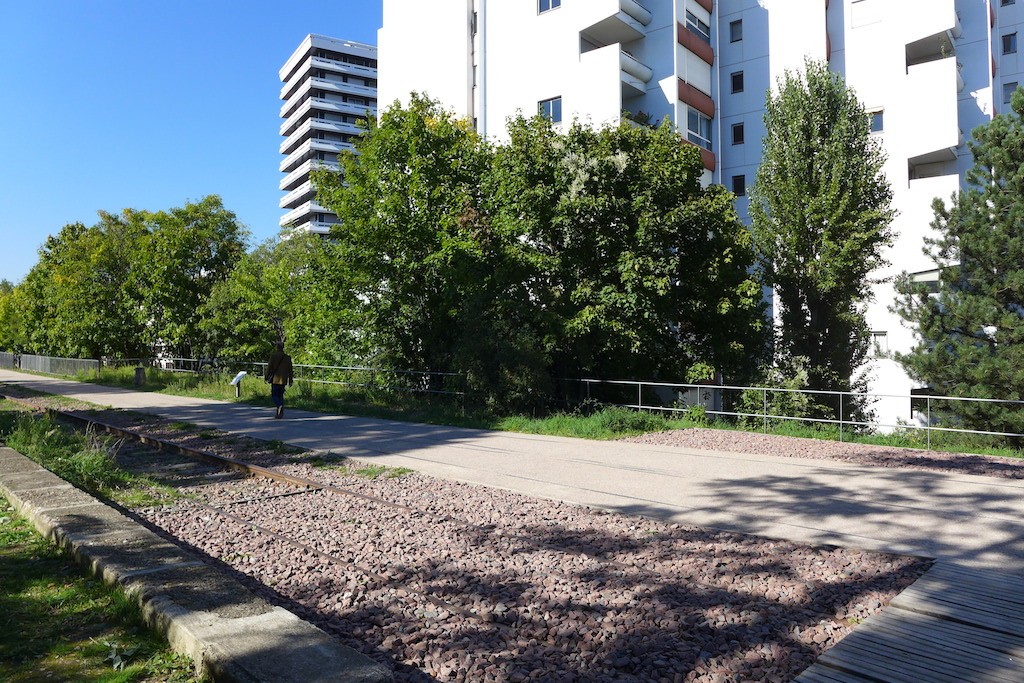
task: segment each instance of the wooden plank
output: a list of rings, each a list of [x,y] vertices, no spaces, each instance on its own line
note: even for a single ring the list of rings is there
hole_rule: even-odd
[[[888,632],[867,633],[859,632],[859,643],[866,649],[880,653],[892,653],[896,657],[906,658],[922,668],[937,671],[962,671],[969,672],[968,681],[989,681],[995,683],[1020,683],[1024,678],[1024,669],[1015,665],[1014,660],[1007,655],[990,651],[974,652],[969,650],[941,647],[926,637]]]
[[[955,581],[999,590],[1018,597],[1024,596],[1024,577],[1018,574],[965,567],[948,563],[940,562],[932,566],[924,576],[940,576],[949,578]]]
[[[947,618],[992,629],[1013,635],[1024,634],[1024,618],[994,613],[976,606],[969,606],[942,600],[935,596],[912,594],[905,590],[889,604],[895,607],[943,618]]]
[[[960,596],[970,596],[987,601],[995,601],[1001,604],[1009,604],[1024,606],[1024,592],[1016,592],[992,583],[977,581],[969,577],[957,577],[940,573],[932,576],[931,571],[916,582],[908,589],[933,591],[938,590]]]
[[[894,601],[904,595],[920,596],[957,604],[974,607],[995,613],[1004,613],[1010,615],[1020,615],[1020,607],[1012,603],[1006,603],[997,595],[980,594],[973,592],[968,588],[963,586],[954,586],[940,582],[924,582],[920,580],[911,587],[900,593]]]
[[[815,663],[794,679],[793,683],[869,683],[873,680],[864,677],[830,668],[819,663]]]
[[[834,648],[825,652],[820,659],[825,664],[850,671],[861,671],[872,674],[892,683],[963,683],[968,680],[974,683],[990,680],[979,676],[979,672],[947,662],[937,662],[920,658],[912,652],[879,646],[873,643],[852,641],[853,635],[850,635]]]
[[[938,645],[955,649],[986,650],[996,653],[1001,653],[1024,660],[1024,639],[984,629],[979,629],[955,622],[903,610],[888,610],[868,620],[858,631],[865,626],[930,638]]]
[[[1024,594],[1003,590],[999,586],[985,583],[974,583],[966,579],[959,581],[950,578],[938,576],[924,581],[920,580],[913,585],[911,589],[921,591],[946,593],[966,599],[970,598],[976,601],[1011,607],[1018,610],[1024,608]]]

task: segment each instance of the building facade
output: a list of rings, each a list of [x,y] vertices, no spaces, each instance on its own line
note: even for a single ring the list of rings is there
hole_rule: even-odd
[[[307,36],[278,72],[283,86],[279,96],[284,102],[279,113],[283,120],[279,133],[285,138],[279,148],[284,157],[279,166],[284,175],[279,188],[286,193],[280,200],[280,207],[286,211],[279,221],[281,226],[325,234],[337,223],[337,216],[316,202],[309,171],[319,167],[338,169],[338,153],[355,150],[351,140],[361,134],[360,122],[377,114],[377,50],[374,46],[311,34]]]
[[[701,148],[707,182],[721,183],[737,195],[737,211],[747,219],[746,188],[752,185],[762,154],[764,97],[786,70],[800,70],[806,57],[827,62],[854,89],[871,116],[873,133],[882,143],[888,158],[884,171],[894,192],[896,241],[885,256],[890,265],[874,275],[880,280],[866,314],[874,339],[870,389],[883,394],[909,395],[913,383],[890,355],[911,349],[915,336],[890,309],[895,297],[891,277],[906,270],[922,280],[936,277],[933,264],[922,251],[932,217],[932,198],[948,198],[959,188],[973,160],[965,143],[973,129],[1008,107],[1009,95],[1024,80],[1017,48],[1024,0],[895,0],[447,0],[430,4],[411,0],[384,0],[384,22],[379,34],[382,101],[407,101],[410,90],[423,92],[474,121],[480,133],[501,140],[508,116],[541,113],[564,125],[574,120],[616,124],[624,117],[656,123],[668,117],[690,142]],[[883,422],[912,419],[907,399],[883,399],[875,408]]]

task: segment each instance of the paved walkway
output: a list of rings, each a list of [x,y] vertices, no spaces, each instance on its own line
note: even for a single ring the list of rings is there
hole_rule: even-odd
[[[872,468],[845,463],[493,432],[310,413],[288,410],[285,420],[273,420],[270,408],[110,388],[0,370],[0,381],[105,405],[145,412],[264,439],[276,439],[306,448],[321,449],[386,465],[407,467],[426,474],[509,489],[529,494],[683,523],[817,544],[825,543],[934,557],[961,565],[1020,572],[1024,567],[1024,481],[925,471]]]

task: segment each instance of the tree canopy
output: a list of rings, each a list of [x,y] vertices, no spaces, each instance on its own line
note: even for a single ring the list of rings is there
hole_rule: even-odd
[[[941,198],[933,201],[935,238],[927,239],[924,250],[937,264],[937,286],[916,281],[906,272],[896,284],[901,296],[894,309],[916,330],[919,341],[911,352],[896,356],[911,376],[942,395],[1013,400],[1024,400],[1024,90],[1018,88],[1011,100],[1012,111],[998,116],[989,123],[974,130],[969,144],[975,163],[967,175],[965,187],[947,205]],[[967,426],[1024,433],[1024,408],[989,404],[949,402],[942,409],[960,418]]]
[[[152,356],[158,351],[190,356],[199,352],[204,344],[199,328],[198,309],[215,283],[225,278],[243,252],[246,232],[215,195],[181,207],[158,213],[129,209],[117,214],[99,211],[100,221],[89,228],[80,223],[66,225],[40,248],[40,260],[7,298],[15,297],[23,304],[16,326],[18,337],[15,344],[20,350],[63,356],[96,358],[105,355],[124,357]]]
[[[871,273],[884,265],[883,250],[892,242],[892,191],[881,170],[885,159],[880,143],[871,137],[868,116],[852,90],[824,64],[808,60],[802,73],[787,71],[766,103],[764,153],[751,194],[750,213],[759,266],[768,285],[774,288],[778,319],[777,352],[781,365],[790,366],[796,358],[806,358],[810,386],[818,389],[848,390],[869,349],[869,334],[862,307],[871,295]]]
[[[668,124],[656,129],[626,125],[596,129],[577,123],[561,134],[543,117],[510,121],[508,144],[490,145],[469,126],[423,96],[413,96],[409,108],[388,108],[358,144],[359,155],[344,156],[341,172],[319,171],[315,176],[320,201],[338,214],[341,224],[332,234],[357,302],[367,352],[388,364],[465,373],[476,386],[520,401],[558,377],[677,376],[693,363],[705,362],[736,376],[748,372],[765,347],[760,285],[748,272],[753,262],[752,243],[731,206],[732,195],[718,187],[700,188],[701,159]]]

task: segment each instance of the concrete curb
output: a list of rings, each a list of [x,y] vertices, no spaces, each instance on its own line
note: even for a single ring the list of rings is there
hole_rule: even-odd
[[[77,561],[110,584],[118,584],[139,603],[146,622],[165,635],[173,649],[192,658],[198,671],[220,682],[286,682],[343,681],[355,683],[375,683],[393,680],[389,670],[364,655],[335,641],[322,631],[285,610],[255,596],[239,582],[68,483],[11,448],[0,448],[0,493],[47,538],[70,551]]]

